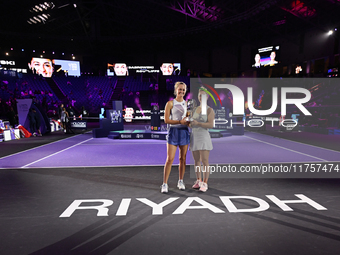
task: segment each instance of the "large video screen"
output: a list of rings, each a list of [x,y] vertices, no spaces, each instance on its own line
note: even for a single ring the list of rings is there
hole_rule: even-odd
[[[107,75],[110,76],[128,76],[129,74],[128,68],[126,64],[127,63],[114,63],[112,64],[108,63],[107,66]]]
[[[257,50],[253,51],[252,58],[252,67],[256,68],[274,66],[280,63],[280,46],[267,46],[269,47],[258,48]]]
[[[40,75],[44,77],[51,77],[53,73],[54,69],[53,68],[52,59],[44,58],[37,58],[33,57],[28,65],[30,70],[35,74]]]
[[[162,75],[166,76],[175,75],[179,75],[181,71],[181,64],[179,63],[162,63],[160,69],[162,73]]]
[[[176,75],[180,75],[181,71],[181,64],[179,63],[171,63],[165,62],[158,65],[128,65],[125,63],[108,63],[107,66],[107,76],[121,76],[136,75],[145,73],[152,74],[160,74],[166,76]]]
[[[54,68],[55,72],[62,71],[67,72],[68,74],[68,76],[80,76],[80,65],[79,61],[64,60],[54,59],[53,61],[54,65]]]
[[[55,59],[43,58],[39,58],[33,57],[29,63],[28,64],[30,70],[35,74],[40,75],[44,77],[52,77],[53,72],[58,72],[62,71],[66,72],[70,76],[80,76],[80,65],[79,61],[63,60]]]

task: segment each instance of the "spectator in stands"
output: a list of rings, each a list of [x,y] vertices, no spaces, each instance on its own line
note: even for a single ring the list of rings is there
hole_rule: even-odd
[[[20,94],[18,86],[18,84],[14,91],[14,95],[17,99],[20,95]]]
[[[53,68],[52,61],[51,59],[39,58],[35,58],[33,57],[31,61],[28,65],[32,72],[42,76],[45,77],[51,77],[53,72]]]

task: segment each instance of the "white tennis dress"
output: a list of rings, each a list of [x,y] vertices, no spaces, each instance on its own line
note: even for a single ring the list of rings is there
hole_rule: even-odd
[[[207,128],[197,127],[193,127],[192,130],[190,140],[190,149],[191,151],[204,150],[212,150],[213,148],[212,142],[211,139],[209,132]],[[197,111],[197,107],[192,118],[197,121],[200,122],[207,122],[208,118],[208,117],[207,113],[206,115],[198,114]]]

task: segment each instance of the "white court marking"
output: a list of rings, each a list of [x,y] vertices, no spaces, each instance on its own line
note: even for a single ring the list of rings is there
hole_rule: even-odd
[[[310,157],[326,162],[328,162],[328,160],[322,159],[308,154],[297,151],[290,149],[277,145],[267,142],[262,141],[254,138],[248,137],[250,136],[244,136],[250,139],[258,141],[273,146],[283,149],[293,152],[303,155]]]
[[[142,141],[134,141],[134,139],[128,140],[114,140],[112,144],[111,141],[108,143],[91,143],[83,144],[93,139],[95,140],[97,139],[91,138],[64,149],[56,152],[52,154],[25,165],[18,168],[25,168],[30,166],[45,159],[49,158],[60,153],[77,146],[80,145],[84,146],[89,145],[95,146],[100,145],[98,146],[116,145],[120,146],[121,145],[132,145],[134,144],[139,145],[143,144],[146,145],[151,144],[149,145],[156,144],[166,144],[166,141],[160,140],[149,140],[149,139]],[[263,143],[282,149],[313,158],[325,162],[329,161],[321,158],[320,158],[298,151],[274,144],[270,142],[266,142],[261,140],[261,138],[257,139],[244,135],[243,137],[259,142]],[[1,159],[15,155],[25,152],[28,152],[35,149],[58,142],[73,138],[80,135],[75,136],[69,137],[64,139],[53,142],[20,152],[1,158]],[[318,148],[324,150],[329,150],[327,149],[315,146],[311,146],[313,147]],[[296,143],[294,141],[284,139],[284,140],[292,143]],[[221,141],[218,139],[214,139],[217,143]],[[308,144],[300,143],[301,144],[309,146]],[[74,167],[83,167],[81,166],[71,166]],[[111,166],[102,166],[105,167],[113,167]],[[126,167],[128,165],[122,165]],[[65,166],[61,167],[64,168]],[[54,167],[57,168],[59,167]]]
[[[0,159],[2,159],[16,155],[20,154],[24,152],[28,152],[28,151],[43,147],[44,146],[51,145],[51,144],[66,140],[72,138],[76,137],[80,135],[82,134],[80,134],[78,135],[77,135],[70,137],[66,138],[53,142],[42,145],[29,149],[19,152],[6,156],[5,156],[1,158]]]
[[[50,155],[35,161],[25,165],[25,166],[20,167],[22,168],[26,168],[26,167],[38,162],[42,161],[43,160],[53,156],[69,149],[79,145],[93,139],[94,138],[89,138],[91,139],[88,139],[79,143],[76,144],[64,149]]]
[[[334,152],[340,153],[339,151],[331,149],[320,147],[313,145],[301,142],[295,141],[285,138],[279,137],[275,137],[275,138],[281,139],[287,141],[300,144],[316,148],[324,150],[328,150]],[[275,136],[273,136],[259,133],[257,133],[251,132],[251,133],[264,136],[269,137],[273,137]],[[247,137],[249,137],[248,135]]]

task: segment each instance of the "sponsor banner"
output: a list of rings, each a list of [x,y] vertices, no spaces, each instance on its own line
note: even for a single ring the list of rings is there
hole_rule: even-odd
[[[87,123],[86,121],[82,121],[78,120],[80,121],[70,121],[70,125],[72,129],[87,129]]]
[[[163,134],[158,132],[153,133],[151,132],[148,132],[144,133],[120,133],[120,139],[153,139],[166,140],[166,133]]]

